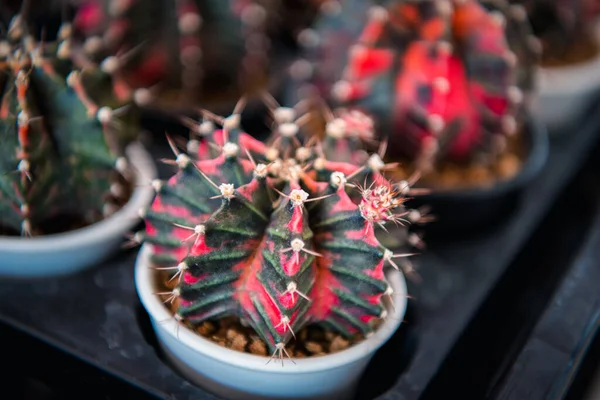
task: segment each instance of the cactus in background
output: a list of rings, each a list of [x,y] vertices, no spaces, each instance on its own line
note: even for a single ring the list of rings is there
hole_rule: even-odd
[[[523,7],[510,7],[503,1],[423,1],[401,0],[379,1],[377,6],[354,0],[345,0],[330,8],[333,12],[324,12],[312,31],[315,41],[306,45],[307,59],[316,63],[309,80],[318,93],[336,104],[359,109],[373,116],[389,141],[390,154],[412,159],[417,169],[426,172],[433,169],[442,161],[465,162],[490,162],[506,145],[506,136],[517,133],[533,84],[534,66],[537,60]],[[350,49],[340,55],[340,49]]]
[[[81,43],[81,48],[86,57],[102,66],[103,70],[111,74],[120,76],[131,86],[138,89],[134,99],[141,105],[168,105],[174,101],[177,105],[210,101],[225,101],[264,85],[267,68],[267,55],[271,45],[267,34],[272,13],[278,4],[278,0],[178,0],[174,1],[140,0],[84,0],[78,8],[74,23],[75,32]]]
[[[56,218],[78,217],[84,223],[92,223],[113,212],[125,189],[119,183],[117,169],[125,174],[127,166],[122,154],[125,138],[120,135],[124,121],[119,120],[119,114],[126,115],[127,108],[113,109],[109,108],[121,102],[113,89],[110,78],[97,69],[73,70],[69,56],[68,30],[61,30],[61,42],[49,43],[39,42],[30,35],[26,20],[22,15],[16,15],[3,31],[7,34],[0,38],[0,90],[2,94],[0,108],[0,225],[3,230],[29,236],[45,234],[48,222]],[[102,99],[104,103],[97,103],[95,99]]]
[[[385,315],[381,297],[391,293],[383,272],[385,262],[410,272],[407,254],[395,254],[381,245],[375,235],[376,229],[391,225],[426,221],[427,217],[416,210],[405,209],[403,196],[415,193],[407,181],[392,183],[381,174],[394,165],[385,165],[378,154],[370,155],[355,148],[355,136],[370,129],[365,116],[354,113],[341,113],[338,117],[329,116],[323,140],[312,134],[306,141],[301,136],[309,114],[296,118],[297,109],[279,107],[273,98],[267,97],[274,119],[272,135],[264,144],[239,129],[241,105],[227,119],[205,112],[207,119],[193,128],[204,139],[188,146],[188,154],[183,153],[172,143],[179,172],[167,181],[155,181],[156,197],[151,207],[142,211],[147,226],[142,238],[152,248],[152,259],[158,268],[170,271],[179,284],[167,296],[169,301],[178,300],[175,318],[190,324],[235,315],[254,329],[276,355],[282,356],[285,344],[307,323],[320,323],[347,336],[357,333],[369,334],[374,328],[372,323]],[[419,237],[402,228],[408,246],[421,244]],[[215,130],[215,122],[223,126]]]
[[[535,35],[539,38],[542,48],[542,65],[549,65],[563,64],[585,60],[597,55],[600,50],[600,43],[598,43],[598,25],[600,21],[600,1],[596,0],[510,0],[511,3],[524,6],[531,22]]]

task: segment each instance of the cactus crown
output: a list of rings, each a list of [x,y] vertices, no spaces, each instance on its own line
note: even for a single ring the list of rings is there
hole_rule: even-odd
[[[171,270],[178,282],[169,299],[179,298],[175,319],[196,325],[204,320],[236,315],[255,330],[274,352],[281,349],[300,328],[310,323],[321,323],[345,335],[372,332],[374,321],[385,315],[381,296],[392,294],[383,273],[385,262],[397,267],[404,264],[406,254],[394,254],[380,244],[375,235],[375,230],[426,218],[414,209],[411,214],[404,206],[404,196],[410,193],[411,182],[391,183],[382,174],[392,166],[384,164],[378,154],[369,155],[355,148],[357,136],[368,130],[364,114],[346,113],[330,118],[323,138],[301,136],[302,127],[307,122],[308,114],[297,117],[297,109],[280,107],[269,97],[274,121],[272,136],[265,144],[240,131],[239,107],[231,116],[224,118],[205,113],[210,118],[193,128],[204,140],[188,145],[188,155],[174,148],[179,172],[167,181],[156,183],[156,197],[150,209],[144,211],[146,225],[145,242],[151,246],[153,262],[163,269]],[[420,238],[402,228],[408,242],[418,246]],[[223,126],[216,130],[214,122]]]
[[[504,147],[505,136],[517,132],[533,82],[533,69],[536,59],[526,17],[521,8],[510,7],[503,1],[436,1],[390,0],[369,8],[368,2],[345,0],[323,12],[314,29],[320,39],[306,48],[307,55],[316,65],[311,81],[321,94],[336,104],[358,108],[376,117],[379,131],[389,135],[390,153],[414,160],[418,169],[426,171],[447,160],[458,161],[489,160]]]
[[[0,227],[26,236],[44,233],[42,226],[55,217],[73,216],[87,223],[95,222],[113,211],[124,189],[114,180],[119,178],[114,172],[117,165],[123,171],[126,164],[121,157],[117,122],[118,111],[108,107],[119,103],[112,90],[110,77],[97,70],[75,71],[71,64],[68,43],[40,43],[30,35],[26,20],[22,15],[16,15],[0,40],[0,90],[2,94],[0,106]],[[69,37],[68,29],[60,32],[61,40]],[[93,95],[88,90],[91,86]]]

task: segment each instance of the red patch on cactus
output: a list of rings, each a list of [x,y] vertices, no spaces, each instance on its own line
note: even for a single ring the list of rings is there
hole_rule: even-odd
[[[159,45],[154,48],[144,55],[143,60],[130,70],[126,71],[127,81],[130,86],[136,88],[150,87],[159,82],[167,77],[169,70],[169,55],[166,49]]]
[[[85,33],[92,33],[97,31],[103,24],[105,17],[102,5],[99,1],[89,1],[79,6],[77,14],[74,20],[74,27],[78,30],[80,30]]]
[[[341,287],[334,275],[329,269],[329,263],[325,261],[317,261],[317,270],[315,280],[316,282],[310,295],[310,298],[313,299],[309,314],[318,320],[326,320],[329,318],[332,309],[339,306],[339,298],[333,291],[333,289]]]

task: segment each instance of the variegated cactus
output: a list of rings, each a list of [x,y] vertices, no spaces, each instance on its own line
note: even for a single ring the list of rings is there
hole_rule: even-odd
[[[440,162],[491,161],[506,145],[506,136],[518,133],[533,86],[536,55],[523,7],[511,7],[504,1],[395,0],[372,2],[360,2],[356,0],[331,0],[323,9],[322,16],[312,29],[302,34],[313,39],[305,41],[306,59],[314,64],[312,71],[306,69],[306,76],[292,76],[302,83],[308,81],[317,92],[334,104],[359,109],[375,118],[379,134],[389,140],[390,155],[401,156],[413,160],[418,169],[425,172],[434,169]]]
[[[210,102],[225,102],[233,96],[233,102],[243,93],[250,92],[253,87],[262,87],[266,77],[268,52],[271,45],[268,33],[273,12],[279,2],[274,0],[84,0],[79,5],[74,23],[75,33],[79,40],[81,50],[90,60],[99,64],[108,73],[119,76],[131,86],[137,88],[135,99],[140,105],[168,106],[174,103],[178,106]]]
[[[68,31],[61,31],[62,43],[41,43],[30,36],[25,17],[16,14],[0,39],[0,90],[2,94],[0,108],[0,228],[5,232],[31,236],[46,233],[49,221],[57,224],[56,218],[74,218],[83,223],[93,223],[114,212],[126,189],[120,184],[119,171],[124,175],[127,171],[127,163],[122,153],[126,140],[121,134],[128,120],[119,120],[119,114],[125,116],[126,108],[116,109],[109,108],[121,103],[114,92],[110,77],[96,69],[78,71],[73,69],[69,58]]]
[[[410,273],[409,254],[396,254],[381,245],[375,234],[377,229],[392,225],[426,221],[427,216],[404,207],[404,196],[413,193],[410,182],[391,183],[382,174],[394,165],[385,165],[378,154],[369,155],[355,148],[355,136],[369,129],[362,115],[345,113],[329,118],[324,139],[312,134],[307,141],[300,134],[308,119],[308,113],[296,119],[297,109],[279,107],[270,97],[271,110],[275,121],[270,139],[264,143],[241,131],[239,108],[229,117],[223,119],[207,112],[207,119],[193,128],[204,138],[188,147],[188,154],[182,153],[172,144],[177,156],[173,163],[180,170],[167,181],[155,181],[156,197],[151,207],[143,212],[147,228],[142,238],[152,249],[152,260],[157,268],[172,271],[172,279],[178,282],[173,292],[165,293],[167,300],[178,300],[175,318],[190,324],[235,315],[255,330],[276,355],[282,356],[285,344],[306,324],[319,323],[348,336],[358,333],[368,334],[374,330],[373,323],[386,314],[381,297],[392,293],[384,275],[384,265],[400,266]],[[404,235],[406,247],[421,246],[420,238],[404,229],[397,234]],[[215,122],[223,126],[215,130]]]

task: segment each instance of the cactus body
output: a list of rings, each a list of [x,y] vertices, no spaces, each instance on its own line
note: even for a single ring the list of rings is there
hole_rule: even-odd
[[[18,14],[14,19],[5,37],[0,38],[0,90],[2,94],[0,109],[0,227],[29,236],[43,233],[42,225],[57,217],[75,217],[88,223],[96,222],[113,210],[115,197],[110,191],[115,189],[115,167],[122,148],[118,129],[113,125],[118,122],[110,106],[120,103],[110,84],[110,78],[98,70],[74,71],[69,58],[68,43],[38,43],[29,34],[24,21]],[[88,86],[96,89],[92,95],[88,95]],[[104,99],[103,103],[94,102],[94,98]]]
[[[167,181],[156,185],[157,195],[150,209],[145,211],[145,242],[151,245],[153,261],[164,269],[170,269],[178,283],[170,297],[180,299],[175,318],[195,325],[205,320],[235,315],[255,329],[273,351],[280,351],[299,329],[310,323],[321,323],[347,336],[358,333],[369,334],[374,328],[372,324],[385,314],[381,296],[392,294],[382,272],[386,261],[397,267],[393,259],[404,255],[395,255],[380,244],[375,235],[376,228],[402,221],[408,214],[403,205],[403,196],[409,192],[408,183],[394,184],[385,179],[381,172],[387,168],[376,153],[370,157],[354,149],[354,131],[350,127],[348,114],[328,122],[326,139],[303,141],[291,109],[280,108],[274,111],[276,121],[272,137],[265,144],[240,131],[238,114],[222,120],[223,129],[214,131],[206,121],[197,129],[206,136],[195,153],[177,155],[178,173]]]
[[[336,104],[357,108],[375,117],[381,135],[389,138],[391,154],[407,157],[415,161],[419,169],[427,171],[443,160],[462,161],[485,160],[499,151],[506,135],[514,134],[518,129],[533,82],[533,68],[536,57],[527,39],[530,35],[525,17],[516,13],[502,1],[480,3],[474,0],[456,2],[396,0],[383,2],[366,10],[373,3],[362,2],[362,22],[357,24],[357,13],[354,0],[342,1],[338,13],[324,13],[314,29],[322,39],[319,44],[306,49],[308,58],[317,62],[311,81],[321,94]],[[351,46],[343,58],[339,54],[339,40]]]
[[[82,40],[82,50],[90,60],[106,67],[114,74],[118,74],[133,88],[140,89],[135,98],[140,104],[147,105],[152,104],[167,105],[172,101],[179,105],[191,102],[220,101],[232,95],[237,97],[265,79],[266,63],[270,42],[267,36],[272,8],[279,3],[275,0],[186,0],[166,1],[144,0],[86,0],[78,10],[74,24],[76,36]]]

